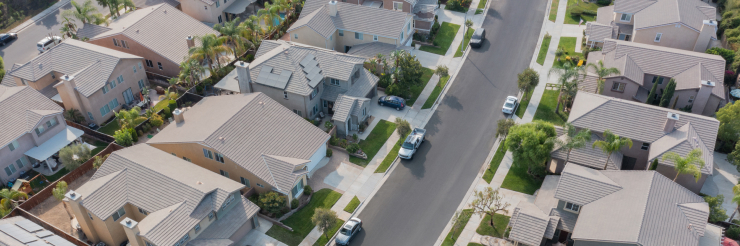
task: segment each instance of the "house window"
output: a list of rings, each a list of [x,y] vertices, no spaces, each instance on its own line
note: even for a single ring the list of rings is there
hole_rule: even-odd
[[[185,160],[189,162],[192,162],[191,159],[188,158],[184,156],[182,157],[184,161]]]
[[[147,241],[145,241],[145,246],[155,246]]]
[[[147,59],[148,60],[145,60],[147,68],[148,67],[153,67],[153,63],[152,61]]]
[[[100,108],[100,110],[101,116],[105,116],[106,114],[110,113],[110,109],[109,104],[108,106],[107,104]]]
[[[140,62],[138,62],[138,65],[139,69],[142,69],[142,63]]]
[[[113,39],[114,46],[120,47],[120,46],[117,39],[113,38],[112,41]]]
[[[294,33],[294,39],[298,39],[298,37],[297,33]]]
[[[92,114],[90,113],[92,112],[87,112],[88,116],[88,117],[91,121],[95,119],[94,118]]]
[[[690,96],[688,102],[689,103],[693,103],[695,98],[694,96]]]
[[[123,83],[124,81],[123,77],[124,76],[120,75],[119,76],[117,79],[119,84]]]
[[[40,136],[41,134],[45,132],[45,129],[43,125],[39,126],[35,129],[36,134]]]
[[[219,153],[215,153],[215,157],[216,161],[221,162],[219,163],[224,163],[224,159],[223,155]]]
[[[566,202],[564,209],[574,212],[578,213],[580,209],[580,205],[575,204],[568,202]]]
[[[373,41],[378,41],[378,36],[377,35],[373,35]]]
[[[400,39],[403,40],[404,39],[404,35],[403,30],[400,34]]]
[[[322,101],[323,103],[323,107],[326,108],[328,107],[328,101],[324,101],[326,100]]]
[[[121,217],[124,215],[125,215],[125,211],[123,207],[120,208],[120,209],[112,214],[114,221],[116,221]]]
[[[138,210],[141,214],[148,215],[148,211],[145,210],[141,208],[138,208]]]
[[[163,70],[163,67],[161,62],[156,63],[158,64],[158,66],[159,70]]]
[[[20,158],[21,159],[16,160],[16,163],[19,169],[25,167],[27,164],[28,166],[28,161],[26,157],[24,156]]]
[[[286,93],[284,90],[283,95],[286,100],[288,97],[287,91]]]
[[[228,178],[229,177],[229,173],[225,171],[221,170],[220,169],[220,174],[223,176]]]
[[[641,147],[641,150],[649,150],[650,144],[648,143],[643,143]]]
[[[213,155],[211,151],[206,149],[203,149],[204,156],[207,158],[212,159],[213,159]]]
[[[214,216],[214,212],[210,212],[208,215],[209,221],[213,220]]]
[[[16,166],[10,165],[9,166],[5,168],[5,171],[8,176],[9,176],[16,172],[17,171],[15,167]]]
[[[624,34],[619,34],[618,39],[620,40],[629,41],[630,39],[630,35]]]
[[[333,85],[340,86],[340,81],[336,79],[330,78],[330,84]]]
[[[657,80],[658,84],[662,84],[664,80],[664,77],[655,76],[657,77],[653,77],[652,83],[656,83]]]
[[[220,6],[220,5],[219,1],[214,2],[216,3],[216,7],[219,8]],[[220,17],[219,15],[219,19],[220,20]],[[221,22],[219,21],[219,23]]]
[[[129,48],[125,40],[120,40],[121,42],[122,47],[129,49],[127,48]]]
[[[407,25],[407,31],[410,31],[411,29],[411,25],[409,22]]]
[[[87,213],[90,219],[93,220],[93,215],[92,217],[91,213],[87,212],[89,213]]]
[[[58,123],[55,118],[51,118],[50,120],[46,122],[47,127],[50,128],[58,124]]]
[[[393,2],[393,10],[399,11],[403,11],[403,2]]]
[[[363,34],[361,33],[355,32],[355,39],[362,40],[363,40]]]
[[[654,42],[660,42],[660,41],[662,37],[662,33],[657,33],[655,37]]]
[[[630,22],[631,20],[632,15],[630,14],[623,13],[621,16],[620,20],[626,22]]]
[[[255,184],[259,187],[263,188],[265,187],[261,184],[259,183]]]
[[[110,108],[111,109],[115,109],[119,104],[117,100],[117,98],[114,98],[113,100],[108,103],[108,105]]]
[[[222,204],[221,208],[226,208],[234,199],[234,194],[231,194],[227,200]]]
[[[138,83],[139,89],[143,91],[145,86],[143,79],[139,80]]]
[[[303,188],[303,179],[301,179],[293,188],[291,192],[292,192],[293,196],[295,197],[301,193],[299,193]]]
[[[363,116],[367,115],[366,114],[366,109],[368,108],[363,108]]]
[[[204,9],[207,10],[207,6],[204,6]]]
[[[185,243],[189,238],[189,234],[186,233],[184,237],[181,238],[177,244],[181,245],[185,245]]]
[[[218,23],[222,23],[222,18],[220,14],[218,17]]]
[[[312,92],[310,96],[310,100],[314,99],[316,95],[317,95],[319,91],[319,87],[317,86]]]
[[[294,108],[293,112],[300,116],[302,116],[302,112],[299,110],[295,110]]]
[[[344,36],[344,31],[342,30],[338,30],[338,35],[340,36]]]
[[[102,88],[103,94],[106,94],[109,90],[107,86],[107,85]]]
[[[114,81],[116,80],[112,81],[108,84],[110,88],[110,89],[114,89],[116,86],[116,82]]]
[[[623,92],[626,85],[626,83],[614,82],[613,87],[612,85],[612,90],[614,91]]]
[[[242,184],[249,188],[251,188],[250,181],[247,179],[243,177],[240,177],[240,180]]]
[[[19,147],[19,144],[17,140],[15,140],[11,142],[8,146],[11,151],[13,151]]]
[[[135,74],[137,71],[137,70],[136,66],[133,66],[133,70]]]
[[[201,228],[199,224],[196,224],[195,228],[194,226],[194,231],[197,233]]]

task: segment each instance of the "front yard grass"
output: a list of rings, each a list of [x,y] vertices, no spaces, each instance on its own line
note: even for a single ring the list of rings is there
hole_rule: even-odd
[[[553,66],[558,67],[562,67],[565,62],[570,62],[566,60],[566,56],[574,57],[575,56],[579,57],[580,60],[584,60],[584,55],[581,53],[576,53],[575,50],[576,45],[580,45],[581,44],[577,44],[577,38],[575,37],[561,37],[559,44],[559,48],[561,46],[565,49],[565,54],[559,58],[562,60],[558,61],[557,58],[554,62]],[[576,65],[578,64],[574,64],[572,65]]]
[[[475,14],[479,14],[483,13],[484,10],[486,6],[487,0],[480,0],[476,10]]]
[[[117,131],[121,129],[121,128],[117,120],[115,119],[114,119],[106,125],[102,127],[101,127],[96,131],[112,136],[116,133],[114,132]]]
[[[493,221],[495,228],[489,224],[490,216],[486,215],[480,223],[479,227],[477,228],[476,232],[481,235],[486,235],[494,237],[503,238],[504,236],[504,232],[509,222],[510,218],[511,217],[503,215],[498,213],[494,215]]]
[[[581,17],[584,21],[583,23],[589,22],[595,20],[596,16],[582,15],[580,16],[570,14],[572,10],[577,7],[581,7],[587,10],[597,11],[598,8],[603,6],[596,3],[586,2],[579,0],[568,0],[567,8],[566,9],[565,20],[564,24],[579,24]]]
[[[323,233],[313,245],[314,246],[321,246],[326,245],[334,234],[342,227],[345,222],[346,221],[337,218],[335,226],[330,229],[325,236]],[[327,237],[326,235],[328,235],[328,239]]]
[[[354,196],[352,199],[344,209],[344,211],[345,211],[351,214],[352,213],[354,212],[356,208],[360,205],[360,202],[357,196]]]
[[[428,83],[432,76],[434,72],[434,70],[424,67],[422,67],[423,73],[421,77],[421,85],[411,86],[410,91],[411,95],[410,96],[406,101],[407,106],[413,105],[418,98],[425,87]]]
[[[527,166],[516,161],[514,161],[501,186],[503,188],[531,195],[537,190],[541,187],[543,180],[530,176],[527,172]]]
[[[499,147],[496,152],[493,158],[492,159],[488,169],[484,172],[483,178],[486,182],[490,184],[504,156],[507,151],[507,147],[505,146],[505,142],[502,141],[499,145]]]
[[[538,55],[536,62],[541,65],[543,65],[546,57],[550,42],[551,42],[551,37],[550,35],[546,35],[543,39]]]
[[[350,162],[359,165],[363,167],[367,166],[369,162],[377,153],[390,136],[392,135],[396,128],[396,124],[385,120],[380,120],[370,133],[365,140],[360,140],[359,145],[364,152],[367,156],[367,160],[352,156],[350,156]]]
[[[568,118],[568,114],[563,112],[556,113],[555,109],[557,105],[557,100],[559,92],[558,90],[545,90],[534,116],[533,120],[541,120],[549,122],[553,124],[562,126]],[[562,110],[563,105],[561,105]]]
[[[516,117],[522,118],[527,108],[532,95],[532,90],[527,91],[522,97],[520,104],[515,113],[518,116]]]
[[[421,46],[420,50],[440,55],[444,56],[449,48],[454,38],[460,27],[460,25],[458,25],[446,22],[443,22],[441,25],[435,38],[436,43],[440,47],[425,46]]]
[[[342,194],[329,189],[322,189],[314,193],[310,202],[306,206],[299,210],[289,217],[281,222],[286,225],[292,228],[292,232],[279,226],[272,226],[265,234],[276,239],[290,246],[297,246],[310,232],[315,227],[310,219],[312,217],[316,208],[325,208],[329,209],[338,201]]]
[[[458,230],[454,232],[454,235],[452,230],[448,233],[444,240],[442,244],[442,246],[453,246],[468,222],[473,213],[473,209],[464,209],[461,214],[459,219],[456,224],[460,225]]]
[[[408,136],[408,132],[406,135],[402,137],[395,143],[393,147],[378,167],[376,168],[375,173],[385,173],[390,166],[395,160],[398,155],[398,153],[402,144],[405,140],[406,136]]]
[[[549,18],[550,21],[555,22],[556,20],[558,10],[559,0],[553,0],[551,6]]]
[[[430,95],[427,99],[422,107],[422,109],[428,109],[432,107],[444,88],[449,79],[449,75],[441,78]]]
[[[471,38],[475,30],[472,28],[468,28],[465,34],[465,36],[463,42],[459,45],[458,46],[455,54],[454,57],[460,57],[463,55],[463,51],[461,51],[461,44],[464,48],[463,49],[467,48]]]

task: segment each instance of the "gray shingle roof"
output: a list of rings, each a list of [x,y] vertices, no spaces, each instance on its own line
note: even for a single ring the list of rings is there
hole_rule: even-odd
[[[603,169],[606,156],[604,152],[597,148],[592,148],[593,143],[598,140],[604,140],[597,134],[592,132],[591,140],[583,148],[573,149],[570,154],[569,162],[597,169]],[[610,157],[607,169],[614,170],[620,170],[623,157],[622,152],[616,151]],[[565,160],[568,154],[567,150],[556,146],[556,148],[551,152],[551,157],[556,159]],[[566,136],[561,134],[558,138],[564,141]]]
[[[382,36],[390,38],[398,38],[406,23],[406,19],[412,17],[412,14],[380,8],[376,8],[360,5],[341,2],[337,2],[337,17],[330,16],[326,5],[329,1],[321,0],[307,0],[299,18],[288,30],[288,32],[307,25],[318,33],[327,38],[337,29]]]
[[[33,130],[43,116],[62,113],[64,109],[34,89],[28,86],[8,87],[0,85],[0,124],[3,128],[0,132],[0,146],[4,147],[16,139]]]
[[[218,211],[227,200],[228,194],[235,194],[240,197],[237,191],[245,186],[145,144],[141,144],[113,152],[88,182],[75,191],[81,195],[81,204],[91,213],[104,220],[125,204],[131,204],[153,213],[139,222],[139,228],[142,236],[156,245],[172,245],[203,219],[212,211]],[[257,206],[247,201],[248,205],[231,209],[241,209],[243,213],[254,215],[258,210]]]
[[[669,160],[663,161],[662,157],[668,152],[683,153],[688,153],[694,149],[699,148],[702,152],[701,159],[705,162],[705,166],[701,170],[702,173],[711,175],[713,170],[711,169],[713,161],[713,151],[708,149],[702,140],[698,135],[696,130],[690,122],[685,125],[657,140],[652,144],[652,148],[649,153],[648,160],[658,159],[661,164],[672,166],[676,164]]]
[[[688,0],[657,0],[653,1],[639,0],[616,0],[614,3],[614,11],[620,13],[629,13],[634,14],[634,28],[638,29],[674,23],[681,23],[698,31],[701,29],[703,20],[716,20],[716,9],[705,2]]]
[[[603,42],[606,38],[613,38],[613,27],[609,25],[604,25],[597,22],[587,22],[586,25],[586,32],[589,41],[599,42]]]
[[[720,122],[713,118],[645,104],[629,100],[623,100],[581,91],[576,96],[568,121],[577,127],[590,129],[596,132],[603,132],[608,129],[620,136],[647,143],[651,143],[650,152],[663,153],[667,148],[684,157],[692,149],[688,146],[695,145],[694,140],[683,141],[684,144],[678,144],[669,138],[680,139],[691,139],[695,136],[700,147],[705,155],[706,163],[705,172],[713,169],[712,155]],[[663,131],[668,112],[680,115],[675,125],[675,131],[686,132],[688,133],[674,133],[665,139],[660,140],[670,134]],[[680,129],[689,123],[693,126],[692,134]],[[628,113],[614,113],[616,112],[630,112]]]
[[[86,25],[78,31],[78,35],[82,37],[87,37],[93,40],[104,38],[113,35],[121,34],[140,44],[154,52],[177,64],[183,61],[183,57],[187,56],[189,48],[187,47],[186,38],[189,36],[203,36],[207,34],[211,34],[220,35],[217,31],[195,19],[191,17],[169,4],[160,4],[155,6],[140,9],[127,14],[120,17],[114,21],[107,27],[103,27],[91,25]],[[195,45],[199,45],[198,40]]]
[[[612,25],[612,23],[614,19],[614,5],[610,5],[610,6],[601,7],[597,9],[597,15],[596,22],[603,25]]]
[[[293,170],[283,169],[284,164],[276,162],[268,162],[263,159],[263,155],[286,157],[303,160],[307,160],[323,145],[328,141],[329,135],[278,103],[263,93],[252,93],[205,98],[190,109],[184,112],[184,122],[167,127],[147,142],[152,145],[170,143],[200,143],[215,150],[266,182],[284,192],[289,192],[295,180]],[[290,186],[284,187],[287,182]]]
[[[352,46],[352,47],[347,54],[369,58],[374,57],[378,54],[382,54],[388,56],[393,52],[397,50],[404,50],[410,53],[413,49],[412,47],[404,46],[397,47],[396,45],[380,42],[370,42],[368,43],[360,44]]]
[[[567,164],[563,171],[555,194],[555,198],[580,205],[585,205],[609,195],[622,189],[621,186],[610,179],[599,171],[595,169],[583,167],[579,165]]]
[[[362,106],[366,103],[369,103],[370,99],[359,97],[355,97],[344,95],[339,95],[336,100],[334,106],[334,114],[332,120],[340,121],[341,122],[346,122],[349,115],[360,116],[362,112],[361,111]]]
[[[512,228],[509,234],[509,239],[514,240],[529,245],[539,245],[547,230],[550,221],[550,217],[541,211],[531,203],[523,202],[516,208],[512,214],[509,224]]]
[[[109,77],[118,64],[123,59],[136,59],[141,60],[141,57],[72,39],[68,39],[58,45],[34,58],[30,61],[13,70],[9,75],[31,81],[36,81],[53,71],[69,75],[74,75],[77,90],[83,95],[87,97],[91,95],[105,86]]]

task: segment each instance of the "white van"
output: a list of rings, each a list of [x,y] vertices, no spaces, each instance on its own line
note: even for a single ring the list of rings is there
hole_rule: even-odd
[[[57,36],[53,36],[53,39],[49,37],[46,37],[37,43],[37,49],[41,52],[48,50],[58,44],[62,41],[61,37]]]

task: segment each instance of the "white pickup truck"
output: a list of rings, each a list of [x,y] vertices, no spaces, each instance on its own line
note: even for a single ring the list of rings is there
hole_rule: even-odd
[[[419,128],[415,128],[408,136],[405,140],[400,149],[398,156],[403,159],[411,159],[421,144],[425,139],[426,130]]]

